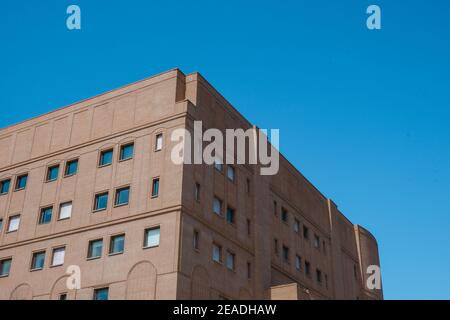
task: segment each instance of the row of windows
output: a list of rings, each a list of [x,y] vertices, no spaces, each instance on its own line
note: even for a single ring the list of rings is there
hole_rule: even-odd
[[[296,253],[295,258],[295,267],[297,271],[303,271],[304,268],[305,274],[306,276],[311,277],[311,265],[309,261],[307,260],[304,261],[304,267],[303,269],[302,257]],[[290,264],[290,249],[286,245],[282,245],[282,256],[283,260],[286,264]],[[316,269],[316,279],[319,284],[323,283],[322,282],[322,272],[320,269]],[[274,238],[274,245],[275,255],[279,255],[279,247],[278,240]],[[327,289],[328,287],[328,278],[326,274],[325,276],[325,283]]]
[[[321,242],[320,235],[314,234],[313,243],[314,248],[315,248],[320,251],[322,251],[326,256],[326,244],[325,240],[322,240],[322,245]],[[288,210],[283,207],[281,209],[281,221],[289,225],[289,214]],[[304,224],[303,223],[302,233],[303,237],[306,241],[310,241],[310,231],[309,227]],[[293,229],[295,233],[300,234],[300,230],[301,224],[299,220],[300,219],[294,218]],[[274,215],[278,217],[278,206],[277,201],[274,201]]]
[[[111,148],[100,151],[98,163],[98,167],[104,167],[112,164],[113,160],[114,148]],[[132,159],[134,155],[134,143],[127,143],[120,146],[119,155],[119,161],[124,161]],[[66,162],[64,173],[64,177],[70,177],[78,173],[78,159],[73,159]],[[59,177],[60,165],[56,164],[48,167],[46,172],[45,181],[50,182],[56,181]],[[16,177],[14,188],[14,191],[24,190],[26,187],[28,178],[28,174],[21,174]],[[5,195],[9,193],[12,178],[9,178],[4,180],[0,181],[0,195]],[[155,151],[159,151],[162,150],[163,144],[163,134],[156,134]]]
[[[160,243],[160,227],[154,227],[145,230],[144,235],[143,248],[151,248],[158,247]],[[125,234],[118,234],[110,237],[108,253],[110,255],[117,255],[123,253],[125,249]],[[89,260],[101,258],[103,253],[103,244],[104,240],[105,239],[101,238],[88,241],[87,258]],[[46,257],[46,250],[40,250],[32,253],[30,268],[30,271],[38,271],[44,269]],[[52,249],[50,267],[55,267],[64,265],[64,262],[66,250],[66,246],[59,246]],[[12,262],[12,257],[0,259],[0,277],[7,277],[10,273]]]
[[[114,204],[115,207],[123,206],[129,204],[130,188],[129,186],[116,189],[115,193]],[[108,205],[109,192],[104,192],[95,194],[94,198],[93,211],[96,212],[106,210]],[[49,206],[40,209],[38,220],[38,224],[42,225],[51,223],[53,216],[54,206]],[[63,220],[70,219],[72,214],[72,202],[70,201],[59,204],[58,221]],[[18,231],[20,224],[21,215],[17,214],[9,217],[7,228],[7,233]],[[154,178],[152,182],[152,191],[151,193],[153,199],[159,196],[159,188],[160,178]],[[2,231],[3,223],[3,219],[0,219],[0,232]]]

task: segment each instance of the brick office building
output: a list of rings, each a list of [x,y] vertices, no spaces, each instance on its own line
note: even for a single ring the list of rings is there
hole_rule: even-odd
[[[171,133],[178,128],[192,129],[194,120],[202,120],[204,128],[250,128],[251,124],[245,119],[198,73],[185,75],[177,69],[167,72],[0,130],[0,299],[382,299],[382,290],[365,290],[366,270],[369,265],[379,265],[377,242],[366,229],[352,223],[284,158],[280,155],[280,170],[276,176],[261,176],[256,165],[176,165],[171,160]],[[66,268],[72,265],[79,266],[81,273],[81,289],[68,291]]]

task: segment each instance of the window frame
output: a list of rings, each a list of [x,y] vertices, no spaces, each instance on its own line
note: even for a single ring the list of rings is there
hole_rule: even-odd
[[[25,190],[27,186],[28,182],[28,173],[24,173],[24,174],[17,175],[15,180],[14,189],[15,192]],[[24,178],[25,178],[25,186],[20,188],[19,187],[19,181],[22,181],[20,180]]]
[[[223,215],[223,200],[220,198],[216,196],[214,196],[213,199],[213,206],[212,210],[213,214],[218,215],[216,216],[222,217]],[[219,212],[216,212],[215,210],[215,206],[217,200],[219,204]]]
[[[148,249],[160,247],[161,241],[161,229],[160,225],[157,226],[149,227],[145,229],[144,230],[144,236],[143,249]],[[158,244],[156,245],[148,245],[148,233],[153,230],[159,230],[158,240]]]
[[[59,246],[52,248],[52,254],[50,263],[50,267],[53,268],[63,266],[65,262],[66,246],[64,245],[60,246]],[[55,252],[62,249],[64,250],[63,262],[60,264],[54,264]]]
[[[79,165],[79,158],[74,158],[70,160],[67,160],[65,164],[64,174],[64,178],[66,178],[74,176],[78,173]],[[68,173],[68,171],[72,163],[76,163],[76,169],[74,173]]]
[[[155,134],[155,144],[154,151],[156,152],[161,152],[164,146],[164,134],[161,132]],[[158,146],[158,142],[161,141],[161,144],[159,148]],[[161,138],[161,140],[158,139]]]
[[[105,211],[108,209],[109,197],[109,191],[102,191],[94,194],[93,211],[94,213],[98,212]],[[105,194],[107,198],[106,202],[106,206],[103,208],[98,208],[97,205],[97,200],[100,196],[104,196]]]
[[[21,214],[16,214],[8,217],[7,229],[6,233],[11,233],[18,232],[19,228],[20,228],[21,218]],[[19,220],[17,227],[18,228],[14,230],[10,230],[11,222],[12,218],[13,220],[14,218],[18,218]]]
[[[9,265],[8,272],[4,274],[0,274],[0,278],[5,278],[10,276],[11,272],[12,265],[13,259],[13,257],[11,256],[7,257],[5,257],[0,259],[0,271],[1,273],[1,271],[3,267],[5,262],[9,261]]]
[[[223,259],[222,254],[223,249],[221,245],[216,242],[213,242],[212,245],[212,261],[216,263],[221,264],[223,263]],[[219,249],[218,250],[218,260],[215,259],[215,248]]]
[[[229,206],[227,206],[226,215],[226,221],[228,224],[233,226],[236,225],[236,211],[233,207]],[[232,214],[231,215],[232,218],[230,222],[229,218],[229,214],[230,210]]]
[[[12,179],[11,178],[7,178],[0,181],[0,196],[6,195],[10,192],[11,184]],[[2,192],[2,190],[4,187],[4,185],[7,181],[8,183],[8,189],[4,192]]]
[[[57,221],[62,221],[71,219],[73,210],[73,201],[67,201],[65,202],[60,202],[59,205],[58,216]],[[69,217],[61,218],[61,210],[64,205],[69,205],[67,204],[71,204],[70,216]]]
[[[97,239],[92,239],[88,241],[87,259],[88,261],[91,260],[99,259],[103,256],[104,246],[104,239],[102,238],[95,238]],[[89,254],[93,252],[93,249],[91,252],[91,244],[95,243],[93,242],[101,242],[101,246],[100,255],[98,256],[92,256]]]
[[[112,165],[114,160],[114,148],[107,148],[100,150],[99,154],[98,163],[97,167],[100,168],[106,167]],[[109,163],[106,163],[102,164],[102,161],[104,154],[108,153],[111,152],[111,159]]]
[[[114,204],[114,206],[115,208],[129,205],[131,192],[131,188],[129,184],[128,186],[126,186],[120,187],[115,189]],[[119,193],[127,190],[128,192],[128,194],[126,203],[118,203],[119,197]]]
[[[122,162],[132,160],[134,157],[135,149],[135,145],[134,141],[126,143],[120,145],[119,150],[119,160],[117,161]],[[122,158],[123,153],[125,149],[125,148],[129,147],[132,146],[132,152],[130,157],[126,158]]]
[[[54,165],[48,166],[45,178],[45,182],[48,183],[57,181],[59,177],[59,174],[60,164],[56,164]],[[54,169],[58,170],[57,171],[56,177],[52,179],[50,177],[51,171]]]
[[[48,225],[52,223],[53,217],[53,206],[51,205],[47,206],[44,206],[39,209],[38,224],[39,225]],[[51,210],[50,215],[50,220],[47,222],[43,222],[43,219],[45,211],[50,209]]]
[[[236,168],[232,165],[227,165],[227,178],[230,182],[235,183],[236,181]],[[232,178],[230,178],[230,169],[232,173]]]
[[[111,235],[110,238],[108,251],[108,255],[111,256],[119,255],[124,253],[125,251],[125,233],[118,233],[120,234]],[[123,247],[122,251],[112,252],[113,246],[113,240],[120,237],[123,237]]]
[[[91,300],[98,301],[108,301],[109,299],[109,287],[101,287],[99,288],[94,288],[93,295],[93,299]],[[97,299],[98,296],[97,296],[99,292],[104,291],[102,290],[106,290],[106,299]]]
[[[159,176],[157,177],[152,178],[151,194],[151,198],[154,199],[159,197],[160,193],[161,180]],[[156,184],[156,188],[155,187],[155,182]],[[156,194],[155,192],[155,188],[156,190]]]
[[[232,251],[228,249],[226,252],[226,254],[225,267],[230,271],[236,272],[236,254]],[[230,256],[232,259],[232,268],[230,268],[228,264],[229,260],[228,260]]]
[[[40,250],[37,250],[32,252],[30,268],[30,272],[39,271],[44,269],[45,267],[46,254],[46,250],[44,249]],[[42,267],[38,268],[34,268],[35,260],[36,262],[35,258],[40,254],[43,254],[44,258],[43,257]]]

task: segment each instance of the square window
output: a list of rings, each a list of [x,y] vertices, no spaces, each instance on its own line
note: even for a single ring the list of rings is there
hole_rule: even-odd
[[[235,168],[233,166],[229,165],[227,168],[227,176],[230,181],[234,182],[235,180]]]
[[[220,160],[215,160],[214,162],[214,166],[216,170],[222,172],[223,170],[223,162]]]
[[[151,247],[155,247],[159,246],[160,242],[160,229],[158,226],[157,228],[153,228],[145,230],[144,247],[147,248]]]
[[[69,161],[66,164],[65,176],[72,176],[76,174],[78,169],[78,159],[73,160]]]
[[[235,269],[235,254],[229,251],[227,253],[226,267],[230,270],[234,271]]]
[[[63,220],[71,218],[72,208],[72,202],[68,202],[60,204],[59,216],[58,217],[59,220]]]
[[[213,261],[220,263],[221,263],[222,259],[222,247],[220,245],[214,244],[213,243],[212,257]]]
[[[222,202],[219,198],[215,197],[214,196],[213,203],[213,212],[218,215],[222,215]]]
[[[110,242],[110,248],[109,253],[112,254],[116,254],[123,253],[124,251],[125,235],[124,234],[120,235],[112,236]]]
[[[28,174],[23,175],[19,176],[18,175],[16,182],[15,190],[17,191],[25,189],[27,184]]]
[[[19,229],[20,221],[20,215],[16,215],[9,218],[9,220],[7,232],[13,232],[18,230]]]
[[[4,277],[9,276],[12,262],[12,260],[13,259],[10,258],[6,259],[0,260],[0,277]]]
[[[152,198],[155,198],[159,196],[159,191],[160,179],[158,178],[154,178],[152,182]]]
[[[157,134],[156,136],[155,151],[159,151],[162,150],[163,146],[163,134]]]
[[[111,149],[107,150],[101,151],[100,155],[99,164],[100,167],[105,166],[112,164],[113,158],[113,149]]]
[[[44,268],[45,258],[45,251],[40,251],[42,252],[37,252],[33,253],[32,258],[31,270],[41,270]]]
[[[108,300],[109,292],[109,288],[101,288],[99,289],[95,289],[94,292],[93,300]]]
[[[65,254],[65,247],[59,247],[61,248],[56,248],[53,250],[52,259],[52,266],[60,266],[64,264]]]
[[[129,203],[129,196],[130,188],[128,187],[124,187],[126,188],[117,189],[116,191],[115,202],[115,206],[119,206],[126,205]]]
[[[94,211],[106,210],[107,209],[108,197],[108,192],[104,192],[106,193],[103,193],[95,195],[94,207]]]
[[[4,180],[0,182],[0,195],[3,195],[8,193],[9,191],[9,189],[11,181],[10,179],[6,179],[8,180]]]
[[[101,257],[102,256],[103,246],[103,240],[101,239],[96,239],[98,240],[93,240],[89,241],[88,248],[88,259],[97,258]]]
[[[235,220],[235,210],[229,207],[227,209],[226,219],[229,224],[234,224]]]
[[[59,165],[57,165],[55,166],[49,167],[47,171],[46,181],[48,182],[57,180],[58,179],[59,171]]]
[[[39,224],[48,224],[51,222],[52,218],[52,213],[53,207],[49,207],[41,209],[40,214],[39,220]]]
[[[128,160],[133,158],[134,148],[134,144],[132,143],[130,144],[129,144],[121,146],[120,151],[120,156],[119,160],[121,161]]]

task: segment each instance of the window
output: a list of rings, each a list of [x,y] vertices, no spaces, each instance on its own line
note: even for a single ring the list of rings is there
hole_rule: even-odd
[[[305,261],[305,272],[307,276],[310,276],[310,263],[307,261]]]
[[[155,151],[159,151],[162,150],[163,146],[163,134],[157,134],[156,136]]]
[[[58,179],[59,171],[59,165],[54,165],[56,166],[49,167],[47,170],[46,180],[47,182],[54,181]]]
[[[321,270],[317,269],[316,270],[316,278],[318,283],[321,284],[322,282],[322,274]]]
[[[220,245],[214,244],[213,243],[212,257],[213,261],[220,263],[221,263],[222,259],[222,247]]]
[[[59,213],[58,220],[63,220],[71,218],[72,206],[72,202],[68,202],[60,204],[60,208]]]
[[[216,170],[222,172],[223,170],[223,164],[221,160],[215,160],[214,162],[214,166]]]
[[[121,146],[120,151],[120,156],[119,160],[121,161],[128,160],[133,158],[134,148],[134,144],[132,143],[130,144],[129,144]]]
[[[276,239],[274,239],[274,251],[277,256],[278,254],[279,251],[278,250],[278,240]]]
[[[69,161],[66,164],[65,174],[66,178],[68,176],[72,176],[76,174],[78,169],[78,159],[73,160]]]
[[[0,277],[5,277],[9,276],[10,272],[11,264],[12,264],[12,260],[13,259],[10,258],[6,259],[0,260]]]
[[[88,259],[98,258],[102,256],[103,246],[103,240],[101,239],[96,239],[98,240],[93,240],[89,241],[88,248]]]
[[[227,176],[229,180],[234,182],[235,180],[235,168],[233,166],[229,165],[227,168]]]
[[[2,232],[3,226],[3,219],[0,219],[0,234]]]
[[[246,187],[247,193],[250,193],[251,189],[251,183],[249,178],[247,178],[246,183]]]
[[[213,212],[218,215],[221,215],[222,213],[222,202],[219,198],[215,197],[214,196],[213,203]]]
[[[59,300],[67,300],[67,293],[63,293],[59,295]]]
[[[39,251],[41,252],[37,252],[33,253],[32,257],[31,270],[39,270],[43,269],[45,260],[45,251]]]
[[[249,219],[245,220],[247,221],[247,233],[249,237],[251,234],[251,220]]]
[[[294,220],[294,226],[293,224],[294,231],[295,233],[299,233],[300,225],[300,221],[297,219]]]
[[[226,267],[230,270],[234,271],[235,269],[235,254],[229,251],[227,253]]]
[[[196,201],[199,202],[200,200],[200,185],[201,184],[197,183],[195,185],[195,192],[194,196]]]
[[[304,239],[309,240],[309,228],[304,225],[303,228],[303,233]]]
[[[251,279],[251,263],[249,262],[247,262],[247,278],[250,279]]]
[[[94,292],[93,300],[108,300],[109,290],[109,288],[101,288],[99,289],[95,289]]]
[[[323,252],[325,256],[326,254],[326,250],[327,252],[326,247],[326,243],[324,239],[322,242]]]
[[[39,220],[39,224],[48,224],[51,222],[52,218],[52,213],[53,207],[49,207],[45,208],[42,208],[40,212]]]
[[[59,247],[61,248],[56,248],[53,250],[52,259],[52,266],[61,266],[64,264],[65,252],[65,247]]]
[[[27,184],[28,175],[26,174],[24,175],[18,176],[16,180],[15,191],[17,191],[25,189]]]
[[[235,222],[235,210],[232,208],[228,207],[227,210],[226,219],[229,224],[234,224]]]
[[[106,166],[112,164],[113,158],[113,149],[111,149],[107,150],[101,151],[99,161],[99,166],[101,167]]]
[[[314,234],[314,248],[319,249],[320,249],[320,237],[316,234]]]
[[[112,236],[110,241],[110,245],[109,254],[119,254],[124,252],[124,249],[125,235],[123,234],[121,235]]]
[[[199,231],[195,230],[194,229],[193,238],[193,247],[195,250],[199,250]]]
[[[160,180],[159,178],[154,178],[152,184],[152,198],[155,198],[159,196],[159,192]]]
[[[18,230],[19,229],[20,221],[20,215],[16,215],[9,218],[9,220],[7,232],[13,232]]]
[[[296,256],[295,263],[295,267],[297,271],[300,271],[301,270],[302,260],[301,262],[301,257],[297,255]]]
[[[284,262],[289,263],[289,249],[288,247],[283,245],[282,250],[283,254],[283,258]]]
[[[158,228],[153,228],[145,230],[144,247],[146,248],[155,247],[159,246],[160,242],[160,227],[156,227]]]
[[[95,195],[94,207],[94,211],[98,211],[105,210],[107,209],[108,197],[108,192],[104,192],[106,193],[102,193]]]
[[[288,223],[288,211],[284,208],[282,208],[281,218],[283,222]]]
[[[124,187],[126,188],[117,189],[116,191],[115,202],[115,206],[120,206],[127,205],[129,201],[129,196],[130,188],[128,187]]]
[[[4,180],[0,182],[0,195],[3,195],[8,193],[9,191],[9,189],[11,181],[9,178],[8,180]]]
[[[274,215],[277,216],[278,214],[278,210],[277,201],[274,201]]]

